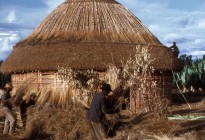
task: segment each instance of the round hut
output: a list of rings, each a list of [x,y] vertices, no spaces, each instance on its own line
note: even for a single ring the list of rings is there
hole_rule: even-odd
[[[0,70],[4,73],[8,73],[12,74],[12,82],[14,87],[16,87],[27,79],[33,77],[32,86],[34,87],[41,88],[45,86],[58,87],[62,85],[58,80],[58,67],[67,67],[80,70],[89,69],[93,69],[99,72],[102,72],[106,70],[108,64],[113,64],[118,67],[121,67],[121,59],[127,59],[129,56],[134,55],[134,51],[137,46],[149,45],[150,49],[150,55],[154,58],[153,65],[157,71],[163,71],[163,74],[157,74],[155,78],[159,83],[164,97],[165,96],[170,96],[171,70],[175,70],[178,69],[178,58],[152,34],[141,22],[138,18],[122,5],[114,0],[66,0],[50,13],[29,36],[15,45],[12,52],[3,63]]]

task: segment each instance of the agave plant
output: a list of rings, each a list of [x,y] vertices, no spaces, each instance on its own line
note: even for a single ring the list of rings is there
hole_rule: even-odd
[[[174,84],[178,84],[182,89],[182,91],[187,92],[196,91],[197,93],[199,89],[202,89],[204,92],[205,86],[205,59],[198,59],[198,58],[194,61],[193,61],[191,56],[182,55],[184,56],[180,57],[184,63],[185,64],[184,69],[180,72],[176,72],[173,74],[174,78]]]

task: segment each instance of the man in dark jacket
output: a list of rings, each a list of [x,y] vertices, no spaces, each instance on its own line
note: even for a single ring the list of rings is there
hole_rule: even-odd
[[[11,95],[10,93],[13,87],[12,87],[11,83],[6,83],[5,88],[5,90],[2,96],[2,108],[5,115],[5,123],[4,127],[3,134],[7,134],[11,135],[14,132],[16,119],[15,118],[12,112],[12,103],[11,105],[12,101]]]
[[[92,101],[90,108],[87,114],[87,118],[89,122],[90,121],[92,132],[92,136],[94,140],[102,140],[107,138],[107,134],[102,124],[103,118],[105,114],[109,114],[113,112],[109,110],[106,107],[106,97],[109,93],[111,90],[111,86],[108,84],[103,84],[101,88],[100,88],[102,91],[98,93],[95,94]]]

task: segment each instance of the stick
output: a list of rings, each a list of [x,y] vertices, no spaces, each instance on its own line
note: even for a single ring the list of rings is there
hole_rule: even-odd
[[[180,93],[188,105],[190,110],[191,109],[192,109],[189,103],[181,91],[178,84],[177,83],[176,81],[177,89],[178,88]],[[175,82],[176,80],[174,76],[173,75]],[[177,74],[177,76],[179,80],[179,76]],[[173,70],[172,68],[172,72],[173,74]]]

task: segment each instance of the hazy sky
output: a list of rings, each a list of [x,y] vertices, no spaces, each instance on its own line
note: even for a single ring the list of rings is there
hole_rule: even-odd
[[[181,54],[186,54],[195,56],[200,57],[204,54],[205,56],[205,0],[116,0],[125,6],[140,19],[145,26],[149,28],[154,35],[164,44],[168,47],[172,45],[172,42],[176,42]],[[18,42],[23,39],[31,33],[34,29],[52,10],[65,0],[0,0],[0,60],[4,60],[12,50],[13,46]]]

